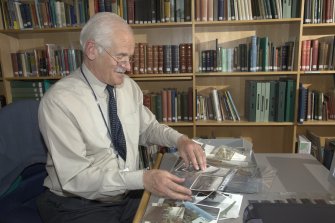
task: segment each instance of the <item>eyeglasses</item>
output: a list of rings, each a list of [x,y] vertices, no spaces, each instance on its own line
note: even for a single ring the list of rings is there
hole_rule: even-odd
[[[117,64],[123,67],[127,65],[129,63],[130,65],[133,61],[133,58],[128,56],[114,56],[109,52],[108,52],[106,48],[104,48],[101,44],[97,43],[96,44],[98,45],[117,63]]]

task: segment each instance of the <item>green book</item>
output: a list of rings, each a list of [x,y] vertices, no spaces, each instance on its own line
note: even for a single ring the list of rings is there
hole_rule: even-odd
[[[275,121],[277,108],[277,103],[278,97],[277,99],[276,94],[278,86],[278,82],[276,81],[270,81],[270,90],[269,107],[269,121],[271,122]]]
[[[256,116],[255,121],[257,122],[261,121],[261,108],[262,104],[261,97],[262,84],[261,82],[257,82],[256,87]]]
[[[160,122],[164,121],[163,120],[162,102],[162,98],[161,94],[156,94],[155,98],[156,104],[155,102],[156,108],[156,119]]]
[[[294,110],[295,92],[295,81],[292,79],[287,79],[286,82],[286,89],[285,106],[285,116],[284,120],[288,122],[293,122],[294,118]]]
[[[10,82],[11,88],[27,88],[34,87],[32,88],[37,87],[43,87],[43,85],[42,81],[12,81]]]
[[[25,100],[32,99],[38,101],[42,100],[41,99],[41,97],[21,97],[17,96],[19,97],[13,96],[12,97],[12,102],[20,101],[21,100]]]
[[[150,109],[156,116],[157,119],[156,103],[156,101],[155,97],[156,99],[156,94],[152,93],[150,95],[150,103],[151,101],[150,105]]]
[[[285,117],[284,115],[285,113],[285,107],[286,83],[285,81],[278,81],[278,86],[276,94],[277,101],[277,105],[276,120],[278,122],[283,122]]]
[[[264,83],[265,85],[265,89],[264,106],[264,116],[263,120],[266,122],[270,121],[269,120],[269,114],[270,110],[269,106],[270,102],[269,104],[270,98],[270,82],[266,82]]]
[[[44,92],[42,87],[19,87],[21,88],[12,87],[11,90],[12,94],[19,93],[24,94],[28,94],[35,93],[42,94],[43,96],[43,92]]]
[[[268,71],[269,69],[269,38],[267,37],[262,37],[264,38],[260,38],[260,48],[262,51],[262,56],[261,60],[263,61],[261,61],[262,67],[262,71]]]
[[[253,80],[246,80],[245,85],[245,116],[248,121],[256,121],[256,107],[257,89],[257,82]]]
[[[36,98],[34,97],[39,97],[39,98],[43,97],[43,93],[39,92],[17,92],[13,91],[15,92],[12,91],[12,97],[19,97],[28,98],[32,97]]]

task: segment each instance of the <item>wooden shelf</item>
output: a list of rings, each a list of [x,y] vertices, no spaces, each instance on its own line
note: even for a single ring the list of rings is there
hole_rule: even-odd
[[[335,74],[335,70],[324,70],[322,71],[301,71],[300,74],[305,75],[321,74],[328,75],[326,74],[332,75],[330,74]]]
[[[193,74],[139,74],[137,75],[130,75],[128,76],[137,81],[163,81],[180,80],[192,80],[193,78]]]
[[[7,35],[16,37],[16,36],[24,34],[36,34],[51,33],[55,33],[74,32],[80,32],[82,28],[83,27],[64,27],[62,28],[52,28],[34,29],[26,29],[24,30],[16,29],[0,30],[0,33]]]
[[[179,122],[161,122],[161,124],[163,124],[173,127],[179,126],[184,127],[182,126],[188,127],[186,126],[193,127],[193,122],[177,121]]]
[[[198,73],[200,72],[195,73],[196,77],[201,77],[220,76],[273,76],[292,75],[297,75],[297,71],[273,71],[269,72],[208,72]]]
[[[229,26],[250,25],[269,24],[286,24],[297,23],[297,24],[301,22],[301,18],[293,18],[289,19],[275,19],[255,20],[243,20],[223,21],[198,21],[194,22],[194,23],[196,27],[205,26],[223,26],[221,25]]]
[[[61,76],[47,76],[45,77],[6,77],[5,80],[10,81],[17,81],[32,80],[58,80],[62,78]]]
[[[317,120],[312,120],[308,121],[304,121],[302,124],[298,124],[298,126],[335,126],[335,120],[330,120],[326,121],[320,120],[321,121]]]
[[[320,23],[318,24],[303,24],[303,29],[314,28],[330,27],[335,28],[335,23]]]
[[[207,120],[198,120],[200,121],[196,121],[195,124],[197,126],[293,126],[293,123],[291,122],[258,122],[240,121],[235,121],[227,120],[223,121]]]
[[[335,23],[322,23],[318,24],[303,24],[302,29],[303,27],[303,35],[307,35],[305,36],[312,35],[330,35],[334,34],[335,27]]]
[[[182,27],[190,27],[192,26],[192,22],[169,22],[167,23],[154,23],[136,24],[130,24],[130,26],[134,29],[146,29],[151,28],[149,29],[156,28],[165,28]]]

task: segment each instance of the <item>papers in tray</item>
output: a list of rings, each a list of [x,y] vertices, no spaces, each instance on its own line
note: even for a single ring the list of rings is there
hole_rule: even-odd
[[[193,202],[184,202],[167,199],[159,199],[158,203],[153,203],[144,217],[143,222],[151,223],[158,222],[166,222],[201,223],[214,223],[219,220],[231,218],[236,218],[239,216],[239,212],[241,205],[243,196],[239,194],[235,194],[216,192],[212,192],[208,193],[198,193],[193,196]]]

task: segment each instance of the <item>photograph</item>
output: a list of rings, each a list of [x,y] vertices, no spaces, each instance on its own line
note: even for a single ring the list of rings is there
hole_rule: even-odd
[[[222,177],[213,176],[205,175],[201,175],[197,177],[197,178],[191,186],[190,190],[203,191],[216,191],[221,184],[224,178]]]
[[[143,220],[144,223],[182,223],[185,209],[184,207],[175,207],[157,206],[153,206],[144,217]]]

